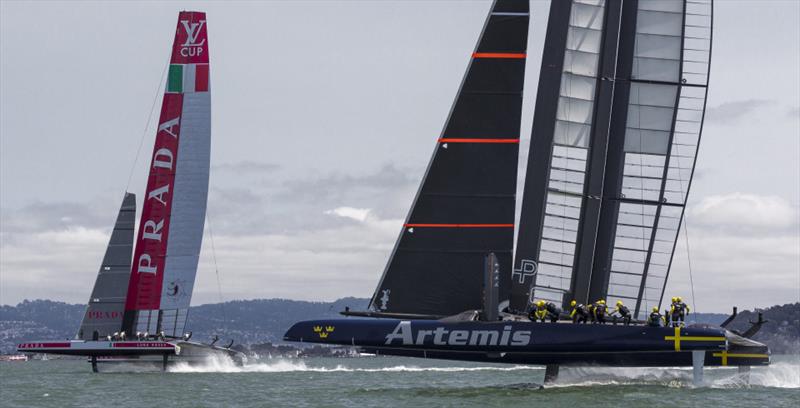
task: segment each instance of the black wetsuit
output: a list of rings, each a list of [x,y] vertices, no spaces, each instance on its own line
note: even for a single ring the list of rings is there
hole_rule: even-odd
[[[623,321],[624,325],[629,325],[631,321],[631,316],[629,308],[623,305],[619,305],[615,311],[615,312],[619,314]],[[615,318],[615,322],[616,324],[616,320]]]
[[[682,302],[677,302],[673,303],[671,308],[672,326],[675,327],[684,325],[684,320],[687,310],[688,312],[688,307],[685,303],[681,301]]]
[[[659,312],[652,312],[649,316],[647,323],[648,323],[648,326],[655,327],[659,327],[661,326],[662,316]]]
[[[605,317],[607,308],[606,304],[596,303],[593,308],[595,321],[597,323],[604,324],[605,322]]]
[[[545,306],[546,309],[551,322],[557,322],[559,318],[561,313],[561,309],[560,309],[554,304],[550,302],[547,302]]]
[[[573,309],[570,315],[574,323],[586,323],[589,313],[586,307],[582,304],[577,304]]]

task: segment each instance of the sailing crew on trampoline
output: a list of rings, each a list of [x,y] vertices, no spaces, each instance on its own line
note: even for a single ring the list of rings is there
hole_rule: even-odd
[[[611,314],[612,315],[618,314],[622,319],[625,325],[629,325],[631,321],[631,317],[630,310],[625,306],[621,300],[616,301],[616,307]],[[616,325],[616,315],[614,318],[614,322]]]
[[[685,304],[682,300],[680,296],[673,298],[674,300],[671,306],[670,312],[672,319],[672,327],[682,327],[685,325],[684,322],[685,316],[689,311],[689,306]]]
[[[604,299],[600,299],[592,305],[593,322],[603,324],[607,321],[605,319],[607,312],[607,307]]]
[[[546,309],[551,322],[556,323],[559,319],[561,313],[561,309],[557,307],[554,303],[550,302],[546,302],[545,307]]]
[[[586,323],[589,313],[585,305],[576,303],[576,300],[572,300],[570,304],[572,308],[570,315],[570,317],[573,321],[573,323]]]
[[[667,322],[665,318],[660,314],[658,307],[653,307],[650,315],[647,321],[648,326],[655,327],[662,327],[662,321],[664,326],[667,326]]]
[[[531,311],[529,314],[529,319],[533,321],[538,321],[544,322],[548,316],[548,311],[546,306],[546,302],[544,300],[540,300],[533,305],[532,304]]]

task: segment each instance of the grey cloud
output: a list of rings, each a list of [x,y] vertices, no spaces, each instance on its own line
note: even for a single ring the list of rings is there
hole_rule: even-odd
[[[708,107],[706,114],[706,121],[710,123],[731,124],[746,116],[756,110],[761,108],[770,106],[775,104],[776,102],[772,100],[758,99],[750,99],[740,101],[726,102],[716,106]]]
[[[354,220],[333,216],[325,211],[344,206],[367,208],[379,218],[402,218],[409,207],[423,169],[405,169],[388,162],[375,171],[364,174],[326,174],[283,179],[280,183],[269,185],[251,185],[244,187],[211,188],[209,200],[209,215],[212,219],[214,231],[221,234],[236,235],[286,234],[295,235],[309,231],[340,228],[352,224]]]
[[[281,166],[277,164],[251,161],[239,161],[241,162],[225,163],[212,166],[212,170],[224,172],[238,173],[257,174],[271,173],[280,170]]]
[[[39,232],[57,230],[62,230],[72,227],[99,228],[111,228],[115,214],[104,214],[99,209],[100,205],[68,202],[53,202],[49,203],[36,202],[17,209],[5,208],[0,210],[0,221],[3,234],[11,234],[19,232]]]

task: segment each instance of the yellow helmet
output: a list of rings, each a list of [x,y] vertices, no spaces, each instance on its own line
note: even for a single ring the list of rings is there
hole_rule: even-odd
[[[683,299],[679,296],[677,297],[676,298],[677,302],[681,302],[682,300]]]
[[[604,299],[600,299],[598,302],[598,303],[603,304],[605,304],[606,303]]]
[[[673,297],[671,298],[672,302],[676,302],[678,298],[677,297]]]
[[[658,307],[653,307],[652,310],[652,312],[659,312],[659,311]]]
[[[618,300],[616,303],[616,305],[620,306],[624,304],[623,303],[621,300]]]
[[[571,308],[572,307],[576,306],[577,303],[576,300],[572,300],[570,303]]]
[[[538,306],[544,306],[546,302],[543,300],[539,300],[537,303]]]

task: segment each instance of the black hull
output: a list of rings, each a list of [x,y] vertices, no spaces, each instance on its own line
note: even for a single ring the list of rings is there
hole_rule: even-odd
[[[705,351],[705,366],[769,365],[769,350],[765,345],[738,336],[722,328],[706,326],[688,327],[679,329],[659,327],[555,323],[511,322],[454,322],[423,320],[370,319],[336,319],[299,322],[287,331],[284,340],[293,341],[356,346],[369,353],[401,356],[495,363],[582,366],[588,365],[654,367],[692,366],[692,351]]]
[[[361,348],[362,352],[379,355],[383,355],[490,363],[537,365],[586,366],[595,365],[617,367],[692,367],[692,352],[664,352],[660,353],[646,352],[590,353],[575,352],[563,353],[506,353],[502,356],[483,353],[465,353],[442,351],[424,351],[403,349],[369,348]],[[731,354],[723,365],[721,352],[713,351],[706,351],[704,366],[709,367],[732,366],[754,366],[769,365],[769,359],[768,355],[761,357],[744,357]]]

